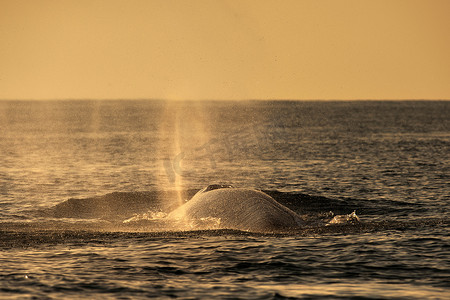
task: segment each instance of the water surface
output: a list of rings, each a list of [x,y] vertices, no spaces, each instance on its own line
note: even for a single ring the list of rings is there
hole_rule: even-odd
[[[379,299],[445,299],[450,295],[449,214],[449,187],[450,103],[437,101],[389,102],[270,102],[62,101],[36,102],[4,101],[0,103],[0,298],[144,298],[149,297],[216,298],[234,298]],[[337,226],[315,225],[286,234],[257,233],[222,229],[180,231],[175,228],[162,227],[159,218],[211,182],[264,190],[281,203],[312,220],[324,219],[328,213],[345,214],[356,210],[362,224]],[[136,215],[140,222],[122,223]]]

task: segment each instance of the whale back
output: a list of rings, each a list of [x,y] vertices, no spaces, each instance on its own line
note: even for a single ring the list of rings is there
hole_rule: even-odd
[[[255,232],[268,232],[285,231],[297,228],[303,224],[303,220],[294,212],[281,204],[268,195],[260,191],[250,189],[236,188],[227,188],[209,189],[207,188],[200,191],[189,201],[169,214],[168,218],[191,220],[199,220],[203,218],[215,218],[220,219],[220,228],[244,230]]]

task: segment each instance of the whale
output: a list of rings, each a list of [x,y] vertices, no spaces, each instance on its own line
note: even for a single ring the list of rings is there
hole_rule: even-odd
[[[168,219],[175,220],[180,220],[188,222],[208,219],[212,218],[218,220],[218,227],[221,229],[232,229],[244,231],[268,233],[269,232],[288,232],[302,227],[305,223],[303,219],[296,213],[278,202],[270,196],[263,192],[258,190],[245,188],[235,188],[229,185],[222,185],[217,184],[210,185],[196,193],[189,201],[169,213]]]

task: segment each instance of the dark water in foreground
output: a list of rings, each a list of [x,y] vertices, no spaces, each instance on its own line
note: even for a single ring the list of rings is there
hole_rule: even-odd
[[[36,232],[34,238],[41,240],[40,244],[23,248],[3,250],[1,254],[2,268],[2,296],[7,297],[22,297],[32,295],[44,298],[143,298],[147,297],[228,298],[244,298],[281,299],[291,297],[318,299],[326,298],[359,299],[445,299],[448,295],[448,245],[444,246],[447,233],[444,227],[420,229],[422,237],[418,237],[415,230],[309,236],[264,236],[232,231],[194,232],[170,234],[75,232]],[[24,238],[22,234],[17,234],[14,238]]]
[[[449,180],[450,102],[179,102],[174,103],[135,101],[69,101],[65,102],[0,102],[0,299],[77,299],[84,298],[107,299],[171,298],[316,299],[448,299],[450,295]],[[163,217],[203,186],[217,182],[264,190],[275,199],[308,219],[308,226],[286,233],[260,233],[223,229],[214,225],[209,228],[177,228]],[[355,210],[362,223],[324,226],[331,213],[347,214]]]

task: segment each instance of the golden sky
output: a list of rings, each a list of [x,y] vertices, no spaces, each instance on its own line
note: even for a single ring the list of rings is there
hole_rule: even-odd
[[[0,0],[0,99],[121,99],[125,98],[190,99],[450,99],[450,0],[310,0],[233,0],[229,1],[199,0],[24,0]]]

